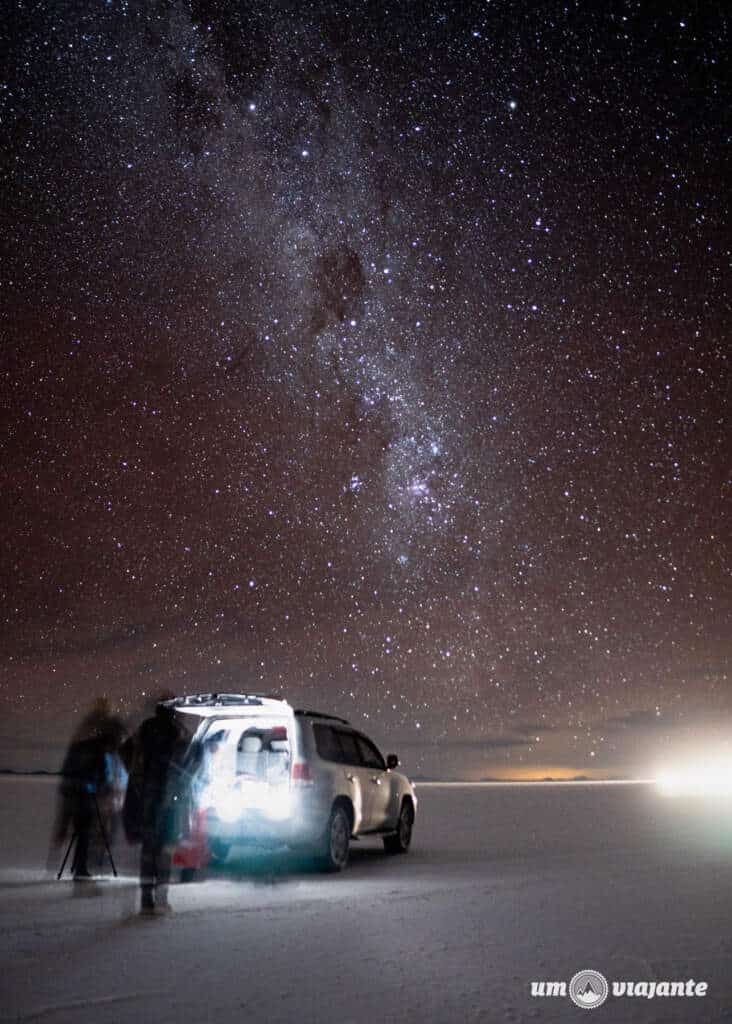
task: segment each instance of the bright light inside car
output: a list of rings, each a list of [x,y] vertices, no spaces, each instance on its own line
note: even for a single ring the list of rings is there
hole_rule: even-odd
[[[211,802],[222,821],[229,822],[234,822],[239,818],[243,810],[241,795],[236,789],[228,788],[222,791],[217,793]]]
[[[670,797],[683,796],[721,796],[732,797],[732,758],[726,757],[693,764],[661,773],[656,779],[657,786],[663,794]]]
[[[263,808],[265,813],[274,820],[283,820],[289,817],[291,810],[291,800],[289,788],[285,786],[280,786],[276,787],[271,787],[267,806]]]
[[[228,823],[234,822],[248,811],[256,811],[273,820],[285,820],[291,813],[291,798],[288,785],[272,786],[260,783],[227,785],[218,783],[208,786],[200,796],[200,806],[212,808],[221,820]]]

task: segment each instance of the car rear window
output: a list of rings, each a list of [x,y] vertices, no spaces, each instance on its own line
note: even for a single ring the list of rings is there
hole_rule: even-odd
[[[289,777],[290,759],[290,744],[286,725],[262,724],[250,726],[239,733],[236,748],[236,774],[273,782]]]

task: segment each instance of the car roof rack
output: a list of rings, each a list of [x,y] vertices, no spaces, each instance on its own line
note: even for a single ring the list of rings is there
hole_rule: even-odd
[[[351,723],[347,720],[341,717],[313,710],[299,709],[295,709],[295,715],[307,717],[313,717],[336,721],[349,726]]]
[[[236,706],[261,706],[266,702],[273,701],[286,702],[280,694],[244,694],[228,693],[203,693],[180,696],[162,702],[164,706],[175,708],[217,707]]]

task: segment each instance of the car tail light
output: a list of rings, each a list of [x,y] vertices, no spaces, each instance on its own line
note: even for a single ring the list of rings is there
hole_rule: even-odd
[[[308,786],[313,784],[312,776],[309,763],[303,762],[294,762],[291,771],[291,780],[294,785],[303,786]]]

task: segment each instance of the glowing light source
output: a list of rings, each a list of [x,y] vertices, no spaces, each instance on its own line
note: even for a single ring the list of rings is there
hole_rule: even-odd
[[[732,757],[711,759],[662,772],[656,777],[656,785],[663,794],[670,797],[683,796],[723,796],[732,798]]]
[[[225,822],[232,823],[236,821],[249,811],[255,811],[273,820],[284,820],[290,815],[292,807],[291,796],[289,786],[285,785],[278,786],[256,783],[241,785],[213,783],[201,794],[200,806],[213,808],[220,819]]]

